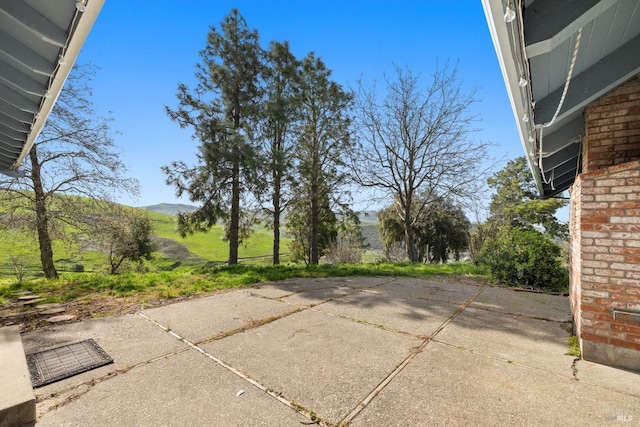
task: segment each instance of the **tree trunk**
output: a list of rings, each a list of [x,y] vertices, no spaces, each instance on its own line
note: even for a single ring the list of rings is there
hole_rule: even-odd
[[[314,265],[318,265],[319,261],[319,212],[318,189],[318,185],[315,183],[311,185],[311,228],[310,251],[310,263]]]
[[[34,146],[29,153],[32,166],[32,178],[35,198],[36,218],[36,224],[40,253],[41,265],[46,278],[51,279],[56,279],[59,277],[53,261],[53,253],[51,240],[48,228],[48,215],[46,205],[46,199],[42,183],[40,165],[38,160],[36,147]]]
[[[406,208],[404,218],[405,231],[405,235],[407,254],[410,262],[418,262],[419,258],[416,248],[414,235],[412,225],[411,217],[409,213],[409,208]]]
[[[231,214],[229,230],[229,256],[228,265],[234,265],[238,263],[239,231],[240,209],[240,172],[239,155],[234,160],[232,174],[232,191]]]
[[[318,143],[316,138],[313,144],[314,149],[313,154],[311,180],[311,217],[310,215],[311,225],[310,252],[310,263],[314,265],[319,265],[319,194],[319,174]]]
[[[273,208],[274,215],[273,218],[273,265],[278,265],[280,262],[280,216],[281,214],[280,209],[281,177],[279,171],[274,171],[273,175],[274,179]]]

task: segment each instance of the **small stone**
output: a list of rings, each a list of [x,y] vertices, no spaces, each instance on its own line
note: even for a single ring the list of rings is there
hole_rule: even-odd
[[[57,314],[63,312],[65,312],[65,308],[51,308],[38,313],[40,315],[48,315]]]
[[[73,315],[61,315],[57,316],[54,316],[47,319],[45,320],[51,323],[55,323],[62,322],[74,319],[77,316]]]
[[[33,294],[28,294],[30,295],[25,295],[18,297],[18,300],[21,301],[27,301],[40,298],[40,296]]]
[[[61,307],[61,304],[59,303],[47,303],[43,304],[40,304],[36,307],[44,310],[53,308],[57,308]]]
[[[35,299],[21,301],[21,304],[24,306],[29,306],[34,305],[44,300],[41,298],[37,298]]]
[[[32,294],[31,291],[17,291],[12,294],[15,296],[19,296],[30,295]]]

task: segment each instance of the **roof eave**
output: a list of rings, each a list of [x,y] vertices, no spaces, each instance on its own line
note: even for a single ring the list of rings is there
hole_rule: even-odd
[[[518,83],[521,77],[525,77],[530,86],[531,82],[527,76],[522,76],[517,69],[518,54],[510,41],[508,24],[504,20],[505,11],[501,0],[482,0],[482,4],[505,84],[520,137],[521,143],[527,158],[529,167],[535,180],[538,191],[543,194],[544,190],[540,172],[535,154],[536,149],[533,142],[528,141],[531,135],[527,125],[523,124],[522,117],[526,114],[530,115],[530,100],[522,96],[522,91]],[[519,13],[516,19],[520,18]]]
[[[58,98],[66,80],[93,25],[104,3],[104,0],[90,0],[86,2],[85,9],[79,16],[76,26],[69,38],[64,55],[64,62],[57,68],[50,85],[49,92],[51,96],[43,98],[39,111],[36,117],[22,149],[18,157],[10,170],[2,172],[8,175],[18,176],[22,175],[18,169],[33,146],[48,118]]]

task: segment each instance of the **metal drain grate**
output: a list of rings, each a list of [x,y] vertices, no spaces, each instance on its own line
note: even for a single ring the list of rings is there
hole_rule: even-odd
[[[92,339],[88,339],[80,342],[67,345],[52,349],[26,355],[27,362],[30,372],[33,387],[39,387],[113,362],[113,359]]]

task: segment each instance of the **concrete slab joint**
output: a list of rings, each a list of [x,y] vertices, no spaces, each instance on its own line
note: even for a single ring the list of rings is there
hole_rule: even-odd
[[[567,297],[518,292],[508,289],[404,278],[393,281],[355,278],[271,283],[154,308],[132,315],[87,320],[59,327],[55,330],[25,332],[22,343],[28,352],[92,337],[114,358],[114,364],[36,389],[38,426],[81,425],[101,426],[124,425],[349,425],[355,427],[377,425],[515,425],[547,425],[596,425],[613,415],[640,419],[640,382],[637,375],[567,356],[567,320],[571,316]],[[567,394],[576,400],[574,407],[561,404]]]

